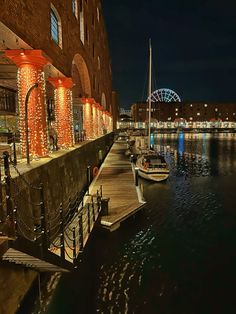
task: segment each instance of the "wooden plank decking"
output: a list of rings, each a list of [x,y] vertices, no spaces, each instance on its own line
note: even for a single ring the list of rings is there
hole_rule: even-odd
[[[145,202],[139,199],[138,192],[138,186],[136,189],[132,166],[129,159],[124,153],[127,149],[127,145],[125,141],[116,141],[113,145],[104,162],[101,167],[97,176],[90,188],[90,193],[94,195],[101,185],[102,189],[103,198],[109,198],[108,209],[108,215],[101,218],[101,225],[106,228],[112,231],[118,228],[121,222],[140,209]]]

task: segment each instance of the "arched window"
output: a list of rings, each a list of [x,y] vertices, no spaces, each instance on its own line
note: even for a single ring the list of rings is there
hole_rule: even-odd
[[[60,17],[57,11],[53,5],[51,4],[50,18],[51,20],[51,36],[52,40],[56,43],[62,48],[62,36],[61,21]]]

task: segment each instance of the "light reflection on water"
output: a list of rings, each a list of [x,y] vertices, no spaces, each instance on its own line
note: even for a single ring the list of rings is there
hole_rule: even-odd
[[[170,178],[164,183],[155,184],[142,181],[145,196],[148,201],[148,205],[135,219],[123,225],[119,231],[105,236],[98,233],[91,244],[92,256],[88,256],[83,267],[83,275],[66,275],[60,284],[49,313],[62,313],[63,306],[72,309],[66,313],[135,313],[198,314],[235,313],[235,305],[234,296],[236,277],[235,269],[236,213],[232,201],[235,197],[236,166],[235,159],[236,139],[235,134],[170,134],[166,135],[156,135],[154,143],[155,147],[164,154],[171,168]],[[72,286],[73,292],[73,299],[68,291]]]

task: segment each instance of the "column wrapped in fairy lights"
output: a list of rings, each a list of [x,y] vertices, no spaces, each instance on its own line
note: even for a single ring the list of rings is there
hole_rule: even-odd
[[[101,115],[101,106],[98,102],[97,105],[97,116],[98,132],[98,137],[102,136],[102,128],[101,124],[102,126]]]
[[[83,108],[83,128],[85,131],[86,139],[91,139],[94,137],[93,132],[93,121],[92,104],[92,100],[89,98],[82,98]]]
[[[98,127],[98,107],[96,102],[94,101],[92,105],[93,115],[93,133],[95,138],[97,138],[99,136]]]
[[[104,115],[103,116],[105,128],[106,131],[104,132],[108,133],[108,112],[106,111],[104,111]]]
[[[46,57],[42,50],[26,50],[18,49],[16,50],[6,50],[5,52],[6,56],[10,59],[17,65],[18,69],[17,83],[18,85],[19,120],[19,126],[22,156],[26,156],[26,143],[25,120],[25,97],[30,87],[37,83],[38,83],[38,87],[33,89],[30,95],[27,107],[28,111],[28,132],[29,152],[32,157],[42,157],[48,155],[49,142],[47,128],[47,121],[45,97],[45,78],[43,70],[44,65],[51,61]]]
[[[65,77],[61,77],[55,78],[51,77],[47,79],[55,88],[54,92],[55,106],[55,123],[57,134],[59,147],[63,147],[65,148],[72,147],[74,144],[73,114],[72,95],[71,89],[73,86],[73,82],[71,78]]]

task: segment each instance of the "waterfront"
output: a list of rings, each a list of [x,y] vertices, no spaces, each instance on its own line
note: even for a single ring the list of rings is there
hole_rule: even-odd
[[[124,224],[117,232],[110,234],[102,234],[98,232],[94,235],[89,244],[88,251],[78,274],[74,273],[63,275],[55,294],[48,313],[165,313],[198,314],[235,313],[234,295],[236,274],[235,268],[236,262],[235,244],[236,238],[236,215],[234,201],[236,170],[236,134],[171,134],[161,135],[154,139],[154,144],[164,152],[171,167],[171,174],[169,180],[164,183],[149,183],[142,181],[144,189],[144,195],[148,202],[144,210],[135,218]]]

